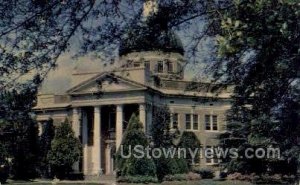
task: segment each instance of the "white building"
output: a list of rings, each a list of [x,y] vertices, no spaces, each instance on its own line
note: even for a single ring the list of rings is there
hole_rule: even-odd
[[[163,43],[157,42],[155,46],[143,45],[146,38],[140,37],[135,40],[131,41],[130,46],[126,43],[122,43],[120,47],[120,60],[121,66],[115,70],[98,73],[74,73],[72,77],[73,81],[72,87],[63,94],[38,94],[38,103],[35,109],[37,116],[37,120],[42,124],[51,117],[56,125],[68,118],[71,122],[76,136],[80,138],[83,146],[83,160],[74,165],[75,169],[87,175],[112,174],[114,170],[114,162],[113,155],[120,144],[124,130],[125,130],[130,117],[134,112],[138,115],[145,128],[145,131],[149,136],[153,117],[152,112],[154,106],[165,104],[168,105],[172,113],[171,127],[183,131],[191,131],[196,133],[203,147],[215,146],[219,140],[215,137],[225,129],[225,112],[230,108],[230,91],[224,90],[217,94],[210,91],[212,84],[207,84],[198,82],[184,81],[183,67],[185,63],[183,48],[181,43],[174,33],[168,32],[163,35],[167,41]],[[201,159],[199,165],[204,167],[214,165],[218,160],[205,159]]]

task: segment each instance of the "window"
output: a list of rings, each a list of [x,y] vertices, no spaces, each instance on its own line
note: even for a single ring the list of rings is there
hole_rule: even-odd
[[[210,115],[205,115],[205,130],[211,130],[210,117]]]
[[[195,114],[193,116],[193,130],[198,130],[198,116],[199,115]]]
[[[207,154],[205,157],[206,157],[206,163],[207,165],[211,165],[218,164],[219,162],[219,160],[215,152],[214,147],[210,146],[206,146],[206,150]]]
[[[178,113],[174,113],[173,115],[172,113],[172,121],[171,128],[176,129],[178,128]]]
[[[158,61],[157,66],[157,72],[159,73],[163,73],[163,61]]]
[[[205,115],[205,130],[216,131],[218,130],[218,120],[217,115]]]
[[[141,63],[139,62],[134,62],[134,67],[140,67]]]
[[[190,130],[191,128],[191,115],[190,114],[186,114],[185,116],[186,130]]]
[[[213,127],[212,125],[213,130],[218,130],[218,126],[217,117],[218,116],[214,115],[212,117],[212,123]]]
[[[149,70],[150,68],[150,62],[149,61],[145,61],[144,65],[145,67],[145,68]]]
[[[197,114],[186,114],[186,129],[189,130],[197,130],[199,129],[198,116]],[[192,118],[194,119],[191,119]]]
[[[169,61],[166,62],[167,66],[167,69],[169,73],[172,73],[173,71],[173,63]]]

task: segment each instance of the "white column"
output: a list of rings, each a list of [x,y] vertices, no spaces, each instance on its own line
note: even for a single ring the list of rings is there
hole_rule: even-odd
[[[38,136],[41,136],[43,133],[43,123],[42,122],[38,122]]]
[[[93,142],[94,140],[93,151],[93,168],[94,174],[99,175],[103,174],[102,173],[101,162],[101,108],[100,106],[96,106],[95,108],[94,106],[94,135]]]
[[[147,129],[146,116],[146,109],[145,104],[139,104],[139,119],[142,124],[144,128],[145,133],[149,132],[148,131]]]
[[[86,113],[83,112],[82,117],[82,136],[83,152],[83,171],[84,175],[88,175],[89,170],[87,169],[89,168],[88,161],[88,126],[87,117]]]
[[[107,143],[106,148],[105,154],[107,155],[105,155],[106,161],[106,167],[105,172],[106,170],[106,175],[110,175],[111,173],[111,144],[109,143]]]
[[[73,108],[73,112],[72,123],[72,127],[76,137],[79,137],[80,133],[80,109],[78,108]]]
[[[75,137],[79,138],[80,132],[80,110],[81,112],[80,108],[73,108],[72,126],[73,132],[74,130]],[[73,169],[75,172],[79,172],[79,161],[78,161],[73,164]]]
[[[121,143],[123,134],[123,105],[117,105],[116,108],[116,149],[118,150],[119,147]]]

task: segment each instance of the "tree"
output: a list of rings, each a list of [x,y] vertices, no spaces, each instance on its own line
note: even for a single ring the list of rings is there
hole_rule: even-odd
[[[162,105],[164,106],[155,106],[153,109],[152,127],[151,132],[152,136],[152,140],[154,144],[154,147],[169,147],[174,146],[173,141],[177,138],[178,134],[178,129],[175,133],[170,132],[171,114],[171,113],[167,105]]]
[[[9,175],[9,167],[7,159],[8,154],[7,156],[7,153],[6,148],[3,141],[1,139],[0,141],[0,183],[5,183]]]
[[[140,176],[151,177],[151,181],[155,181],[156,177],[156,169],[155,164],[152,158],[148,158],[145,156],[141,158],[137,158],[132,155],[128,158],[123,158],[122,154],[126,156],[132,152],[129,150],[138,145],[143,146],[145,149],[149,144],[147,138],[143,130],[142,125],[134,113],[130,119],[128,126],[124,134],[121,145],[117,153],[117,160],[116,162],[118,173],[119,178],[127,178],[131,176]]]
[[[32,119],[32,108],[34,104],[36,96],[36,89],[26,88],[20,91],[7,91],[1,92],[0,97],[0,119],[2,124],[0,126],[0,132],[4,133],[3,138],[8,156],[8,157],[12,159],[11,174],[14,178],[19,179],[28,179],[36,177],[36,171],[38,151],[38,130],[36,122]]]
[[[75,162],[79,160],[81,155],[81,146],[80,141],[76,138],[72,129],[67,119],[60,126],[56,128],[56,130],[54,138],[51,144],[51,149],[47,157],[55,176],[60,179],[62,179],[66,178],[68,174],[72,171],[72,166]]]
[[[181,136],[180,140],[177,146],[179,148],[184,148],[186,151],[186,159],[188,163],[189,167],[190,167],[195,163],[199,162],[200,158],[200,150],[201,144],[199,140],[195,134],[194,132],[190,132],[184,131]],[[189,151],[197,151],[196,153],[196,157],[194,160],[193,158]]]
[[[49,171],[50,165],[47,156],[49,152],[51,149],[51,143],[55,135],[55,128],[53,124],[53,120],[51,119],[49,119],[44,125],[43,132],[40,138],[39,146],[40,164],[39,166],[40,170],[40,174],[44,177],[48,178],[52,176],[51,172]]]
[[[164,105],[162,106],[155,106],[153,110],[152,125],[152,141],[154,145],[153,147],[157,148],[166,149],[171,149],[176,147],[174,143],[174,140],[178,138],[179,132],[177,129],[175,132],[171,132],[170,129],[171,117],[171,113],[168,107],[169,106]],[[170,175],[186,173],[188,170],[186,161],[184,159],[177,157],[179,156],[169,157],[162,156],[159,158],[154,159],[157,170],[157,176],[159,181],[162,181],[163,179],[166,175]]]
[[[221,58],[217,63],[215,69],[215,75],[216,79],[224,83],[234,85],[233,100],[233,104],[228,116],[228,121],[232,123],[228,125],[228,132],[222,136],[222,145],[226,147],[233,147],[238,148],[241,153],[248,147],[259,148],[273,147],[281,150],[282,159],[275,160],[265,159],[255,159],[255,161],[246,159],[230,160],[225,161],[226,165],[233,171],[240,171],[246,173],[256,172],[259,173],[279,173],[296,174],[299,164],[299,155],[300,151],[299,134],[300,127],[299,120],[299,87],[300,51],[299,44],[300,40],[299,1],[295,0],[272,1],[246,0],[239,1],[227,1],[229,9],[219,11],[219,24],[218,51]]]
[[[150,41],[162,32],[166,33],[171,30],[185,30],[193,21],[207,18],[203,16],[210,12],[209,5],[211,1],[199,1],[189,0],[171,1],[173,0],[161,1],[157,0],[157,10],[155,15],[149,21],[146,27],[143,23],[145,19],[143,12],[143,4],[146,0],[140,0],[108,1],[100,0],[96,1],[92,0],[82,1],[78,0],[68,1],[55,0],[51,1],[45,0],[28,0],[6,1],[2,0],[0,4],[0,8],[3,12],[0,16],[0,40],[1,70],[0,89],[6,89],[19,87],[26,82],[21,80],[23,76],[40,76],[42,80],[49,71],[56,66],[56,62],[60,55],[70,50],[78,56],[94,53],[95,56],[104,58],[106,62],[110,62],[116,54],[115,50],[119,47],[120,42],[126,42],[131,40],[133,34],[142,34],[147,35]],[[199,30],[191,31],[192,35],[189,35],[191,53],[195,53],[200,39],[205,35],[206,31],[199,33]],[[30,85],[32,80],[25,84]]]

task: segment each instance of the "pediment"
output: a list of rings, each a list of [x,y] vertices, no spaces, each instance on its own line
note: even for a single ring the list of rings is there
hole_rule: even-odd
[[[69,90],[68,91],[69,94],[85,94],[89,93],[106,92],[110,92],[129,91],[136,90],[145,89],[145,86],[136,82],[117,76],[113,74],[109,74],[105,73],[92,78],[88,80],[77,85]]]

